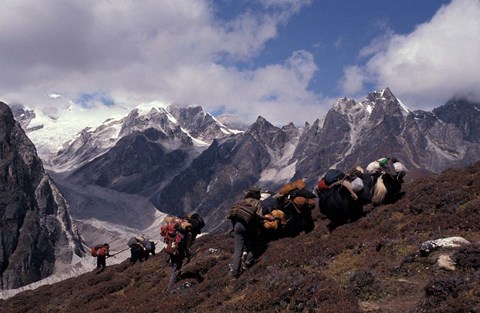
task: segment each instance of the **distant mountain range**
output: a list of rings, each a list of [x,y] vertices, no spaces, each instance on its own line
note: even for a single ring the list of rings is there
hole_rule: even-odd
[[[282,127],[274,126],[261,116],[249,127],[238,130],[226,119],[217,119],[198,106],[178,107],[171,105],[142,105],[122,117],[108,119],[98,127],[85,127],[64,143],[37,148],[42,159],[70,206],[73,217],[85,233],[84,239],[88,245],[102,238],[119,241],[137,231],[154,235],[159,232],[155,227],[164,215],[160,213],[180,215],[197,211],[206,219],[208,231],[221,231],[228,226],[224,218],[228,209],[234,201],[242,197],[244,189],[253,185],[275,191],[286,182],[299,178],[305,178],[308,187],[313,189],[318,179],[332,166],[346,171],[356,165],[366,166],[370,161],[386,156],[394,156],[407,166],[411,178],[429,172],[439,172],[447,168],[464,166],[480,159],[480,104],[461,99],[454,99],[431,111],[411,111],[388,89],[372,92],[361,102],[345,98],[338,100],[323,119],[297,127],[291,123]],[[46,135],[52,137],[51,131],[45,132],[34,110],[15,105],[13,112],[16,119],[35,143],[47,142]],[[59,122],[63,118],[60,113],[54,121]],[[110,228],[118,224],[119,231]],[[52,152],[53,146],[62,147]]]
[[[329,167],[346,170],[356,165],[366,166],[368,162],[386,156],[395,156],[409,169],[411,178],[422,171],[438,172],[450,167],[467,165],[479,159],[480,145],[480,104],[460,99],[454,99],[430,112],[422,111],[411,111],[387,88],[381,91],[372,92],[360,103],[346,97],[335,102],[323,121],[317,119],[311,126],[307,123],[299,128],[291,124],[281,127],[274,126],[261,116],[244,131],[234,131],[198,106],[184,107],[143,105],[120,119],[109,119],[95,129],[85,129],[49,159],[45,161],[55,173],[71,186],[95,186],[145,197],[162,212],[180,215],[197,210],[210,221],[208,228],[212,230],[221,222],[230,204],[241,196],[244,189],[253,184],[272,191],[292,179],[305,178],[311,188]],[[24,113],[24,128],[29,129],[28,122],[35,119]],[[74,212],[83,210],[75,207]]]

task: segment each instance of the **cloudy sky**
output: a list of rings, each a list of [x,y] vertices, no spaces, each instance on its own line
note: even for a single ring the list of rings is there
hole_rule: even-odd
[[[368,92],[388,87],[411,109],[430,109],[457,95],[464,95],[474,99],[480,99],[480,0],[189,0],[2,0],[0,14],[0,100],[10,104],[19,103],[36,108],[46,108],[65,104],[59,99],[70,99],[93,112],[101,106],[103,112],[154,101],[184,105],[199,104],[214,115],[226,112],[240,115],[247,122],[253,122],[259,114],[276,125],[283,125],[291,121],[299,126],[323,116],[335,100],[344,96],[361,100]]]

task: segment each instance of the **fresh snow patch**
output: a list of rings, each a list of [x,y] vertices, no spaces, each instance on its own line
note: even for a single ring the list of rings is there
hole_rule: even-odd
[[[373,110],[373,106],[371,104],[368,104],[364,105],[365,110],[370,114],[371,114]]]
[[[95,128],[101,125],[106,118],[119,118],[124,116],[127,112],[120,112],[106,108],[100,108],[96,109],[93,115],[93,110],[85,109],[75,105],[69,104],[68,107],[59,110],[54,114],[47,114],[39,110],[35,110],[36,117],[31,121],[26,130],[28,136],[35,145],[39,154],[42,159],[49,159],[48,155],[53,155],[62,147],[64,143],[69,141],[76,137],[79,132],[87,127]]]
[[[276,168],[269,168],[262,171],[261,178],[259,179],[259,183],[266,182],[274,181],[283,182],[287,182],[294,176],[296,168],[297,161],[296,161],[292,163],[291,164],[284,167]]]
[[[220,128],[223,133],[228,135],[231,134],[235,134],[244,133],[244,131],[232,129],[230,129],[227,127],[221,122],[212,115],[210,113],[206,113],[209,115],[213,118],[215,122],[219,124]]]
[[[166,109],[169,105],[170,104],[159,101],[152,101],[154,102],[142,103],[135,107],[140,115],[145,115],[149,113],[152,109],[161,109],[159,108]]]
[[[288,181],[294,176],[296,168],[297,161],[290,164],[288,163],[292,158],[300,136],[292,139],[291,142],[287,142],[283,148],[279,151],[275,151],[267,147],[271,160],[270,164],[267,168],[262,171],[259,183],[265,183],[273,181],[277,182],[281,182]]]
[[[192,139],[193,143],[197,146],[204,147],[208,147],[209,145],[209,144],[190,135],[190,134],[187,130],[182,127],[181,126],[181,130],[185,133]]]
[[[410,111],[408,107],[399,99],[397,97],[398,103],[399,101],[400,106],[403,110],[405,112],[403,112],[404,114],[402,115],[407,116],[410,112]]]

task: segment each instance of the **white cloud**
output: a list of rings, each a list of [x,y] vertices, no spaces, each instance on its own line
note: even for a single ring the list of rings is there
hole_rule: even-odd
[[[363,71],[360,67],[356,66],[349,66],[344,69],[345,74],[342,82],[341,83],[342,89],[346,94],[351,96],[359,93],[363,91],[363,87],[365,79],[365,76]]]
[[[311,0],[262,0],[266,10],[246,11],[232,20],[223,21],[215,16],[214,2],[206,0],[148,0],[140,2],[132,0],[107,1],[89,0],[75,2],[59,0],[38,1],[30,0],[5,0],[0,11],[0,98],[7,103],[19,102],[34,107],[48,105],[48,95],[53,93],[74,99],[85,93],[107,95],[119,104],[132,106],[142,102],[161,101],[189,104],[201,104],[208,110],[225,109],[249,117],[262,114],[268,119],[272,116],[280,123],[288,121],[288,116],[281,117],[267,111],[277,105],[287,104],[292,107],[316,104],[316,96],[306,88],[316,69],[312,56],[305,52],[296,52],[284,63],[246,70],[235,65],[239,62],[247,62],[261,52],[267,41],[277,36],[277,29]],[[311,119],[310,113],[299,117],[297,122]],[[269,97],[279,99],[278,104],[268,101]]]
[[[373,55],[364,66],[345,68],[345,77],[342,82],[345,92],[358,92],[359,77],[365,76],[363,83],[372,83],[379,88],[389,87],[412,107],[428,109],[441,105],[447,100],[458,95],[467,95],[480,100],[480,0],[453,0],[450,4],[441,8],[430,21],[417,26],[413,32],[407,35],[395,35],[389,34],[381,40],[375,40],[369,47],[365,47],[361,52],[361,56]]]

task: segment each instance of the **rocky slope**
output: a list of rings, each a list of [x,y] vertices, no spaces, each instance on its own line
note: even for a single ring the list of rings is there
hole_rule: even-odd
[[[41,279],[55,272],[59,272],[70,265],[74,259],[84,255],[80,237],[70,215],[68,206],[57,187],[45,172],[41,161],[38,157],[34,146],[14,119],[10,108],[5,104],[0,102],[0,289],[16,288]]]
[[[394,313],[411,312],[479,312],[480,304],[480,162],[465,168],[449,170],[404,184],[405,197],[393,204],[369,209],[367,216],[354,223],[338,227],[330,234],[326,228],[326,222],[315,208],[315,229],[310,233],[270,242],[256,264],[235,280],[229,275],[228,268],[233,253],[233,239],[226,234],[206,235],[197,239],[194,245],[195,255],[191,262],[185,266],[182,278],[169,293],[164,291],[170,271],[163,252],[142,263],[130,267],[126,261],[118,265],[110,266],[101,274],[90,273],[53,285],[22,293],[0,303],[3,313],[24,312],[80,312],[91,311],[114,312],[325,312],[389,312]],[[422,244],[428,241],[460,235],[471,243],[453,248],[440,247],[421,254]],[[441,262],[449,259],[453,264]]]

